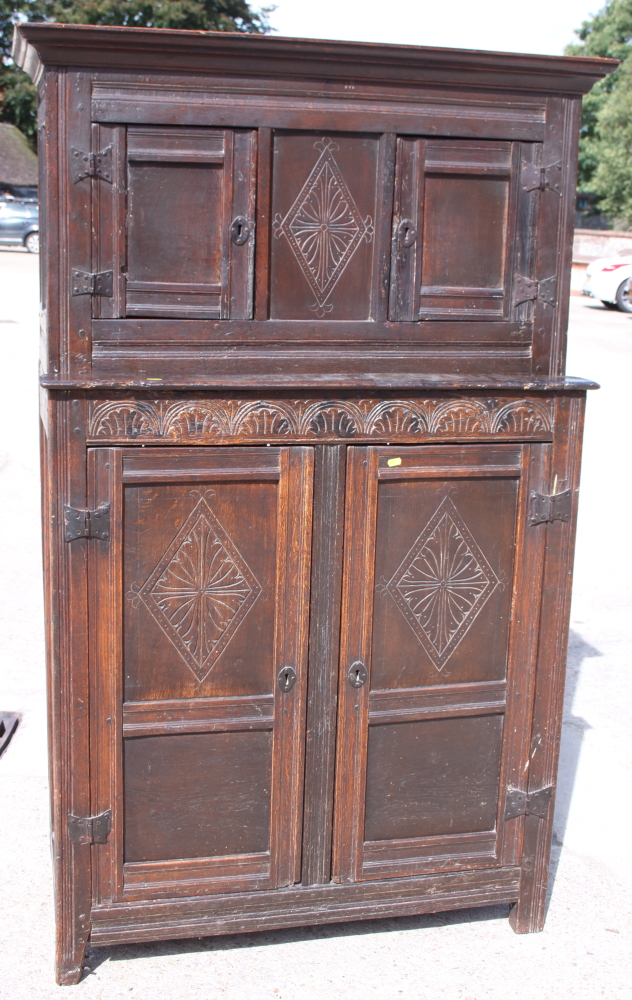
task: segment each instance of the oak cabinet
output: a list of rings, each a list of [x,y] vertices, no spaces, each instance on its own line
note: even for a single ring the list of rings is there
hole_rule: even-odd
[[[51,775],[59,983],[79,982],[86,944],[115,944],[506,903],[516,932],[542,929],[552,826],[583,415],[588,382],[563,376],[580,95],[616,65],[610,60],[517,56],[206,33],[30,24],[16,31],[15,58],[39,84],[42,239],[42,438]]]

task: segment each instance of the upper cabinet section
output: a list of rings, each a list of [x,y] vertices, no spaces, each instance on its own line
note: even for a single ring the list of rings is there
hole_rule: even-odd
[[[558,377],[563,374],[581,94],[616,65],[610,60],[570,59],[185,32],[32,24],[18,28],[14,58],[38,80],[45,110],[39,144],[43,217],[45,375],[51,381],[232,385],[418,385],[427,377],[454,383]]]

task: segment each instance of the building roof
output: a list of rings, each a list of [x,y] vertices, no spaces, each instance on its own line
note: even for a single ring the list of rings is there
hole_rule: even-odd
[[[12,124],[0,122],[0,183],[5,184],[25,186],[38,185],[38,165],[37,156],[31,148],[25,136]]]

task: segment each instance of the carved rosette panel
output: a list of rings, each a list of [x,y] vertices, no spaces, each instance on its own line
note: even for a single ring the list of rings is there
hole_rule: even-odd
[[[117,441],[180,443],[237,443],[291,439],[300,441],[374,439],[392,442],[415,442],[421,439],[446,438],[516,438],[551,439],[554,402],[549,400],[523,399],[506,400],[471,398],[431,399],[283,399],[197,398],[188,400],[160,398],[151,400],[120,399],[90,402],[88,438],[94,442]]]
[[[333,154],[339,147],[331,140],[323,138],[314,147],[322,151],[294,203],[285,217],[275,216],[274,233],[276,238],[286,237],[298,264],[315,297],[315,304],[310,307],[320,318],[333,309],[328,301],[343,272],[363,239],[370,243],[375,232],[371,217],[362,218]]]
[[[500,581],[450,498],[446,496],[423,530],[384,589],[393,599],[438,671],[442,669],[472,624]]]
[[[205,500],[201,497],[149,577],[141,587],[133,586],[128,596],[135,608],[141,601],[199,681],[203,681],[229,642],[261,592],[261,586]]]

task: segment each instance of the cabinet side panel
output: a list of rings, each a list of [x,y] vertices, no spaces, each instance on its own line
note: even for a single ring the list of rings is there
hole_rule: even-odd
[[[44,445],[47,473],[44,496],[45,559],[46,583],[49,726],[51,765],[52,854],[55,878],[56,946],[57,981],[61,984],[73,984],[79,981],[87,937],[90,929],[91,887],[91,849],[88,842],[72,842],[69,832],[69,815],[87,818],[90,814],[89,748],[89,700],[87,632],[86,539],[65,542],[64,523],[64,503],[85,509],[86,493],[85,462],[85,404],[83,400],[60,397],[50,403],[48,440]]]
[[[556,784],[563,703],[566,656],[567,649],[581,451],[585,397],[563,397],[558,400],[558,419],[552,459],[552,475],[559,491],[570,488],[574,499],[572,516],[569,521],[558,520],[539,527],[547,532],[547,540],[542,597],[542,610],[531,740],[528,788],[530,792]],[[509,915],[512,925],[517,934],[542,930],[544,922],[554,807],[554,794],[549,801],[546,818],[542,819],[535,815],[527,815],[525,820],[520,899]]]
[[[574,221],[575,185],[577,166],[577,140],[581,110],[581,101],[555,97],[547,99],[547,130],[542,149],[542,166],[549,171],[559,188],[558,192],[546,186],[541,192],[538,228],[538,246],[535,278],[539,281],[556,278],[555,306],[538,296],[534,309],[533,372],[537,375],[557,376],[564,373],[570,285],[570,275]]]

